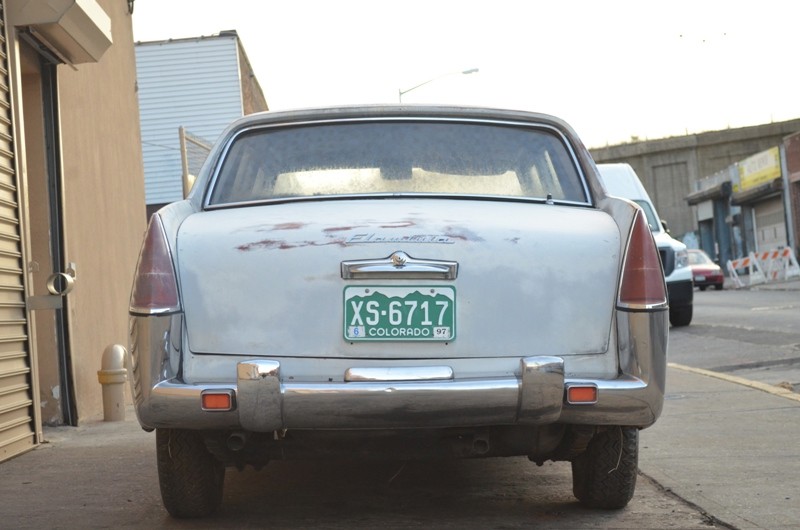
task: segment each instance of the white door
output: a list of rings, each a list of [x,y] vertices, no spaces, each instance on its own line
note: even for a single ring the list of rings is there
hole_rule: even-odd
[[[787,235],[785,217],[785,212],[782,198],[779,196],[756,203],[753,208],[754,213],[756,242],[757,250],[761,252],[775,249],[787,246]]]

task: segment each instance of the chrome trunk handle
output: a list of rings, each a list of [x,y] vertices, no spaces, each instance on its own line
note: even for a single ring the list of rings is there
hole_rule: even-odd
[[[341,275],[343,279],[426,279],[453,280],[457,278],[458,263],[454,261],[444,261],[438,260],[416,259],[401,251],[397,251],[385,258],[360,260],[341,261]]]

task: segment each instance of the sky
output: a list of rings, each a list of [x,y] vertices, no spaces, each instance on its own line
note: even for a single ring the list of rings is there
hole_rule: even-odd
[[[147,41],[205,36],[236,29],[271,110],[364,103],[398,103],[398,92],[423,84],[402,96],[403,103],[467,104],[543,112],[567,120],[590,148],[800,118],[800,2],[780,0],[606,0],[458,0],[336,0],[136,0],[133,16],[134,40]]]

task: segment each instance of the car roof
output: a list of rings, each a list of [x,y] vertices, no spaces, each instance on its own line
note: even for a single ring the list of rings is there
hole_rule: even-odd
[[[345,119],[420,117],[461,119],[470,118],[485,120],[509,120],[543,124],[548,124],[569,132],[571,136],[577,136],[568,124],[561,119],[548,114],[519,110],[493,108],[487,107],[448,105],[433,105],[417,104],[413,105],[393,104],[378,104],[374,105],[351,105],[331,107],[319,107],[292,109],[277,111],[268,111],[247,115],[234,122],[240,127],[247,127],[255,124],[300,122],[309,121]]]

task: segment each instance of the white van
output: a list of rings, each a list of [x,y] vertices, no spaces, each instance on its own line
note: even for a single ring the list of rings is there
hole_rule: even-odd
[[[694,289],[691,270],[688,264],[688,255],[686,245],[670,236],[665,229],[648,194],[637,175],[630,165],[625,163],[597,164],[603,184],[609,195],[625,198],[637,203],[645,213],[661,257],[668,289],[670,323],[674,326],[685,326],[691,323],[693,310],[693,293]]]

